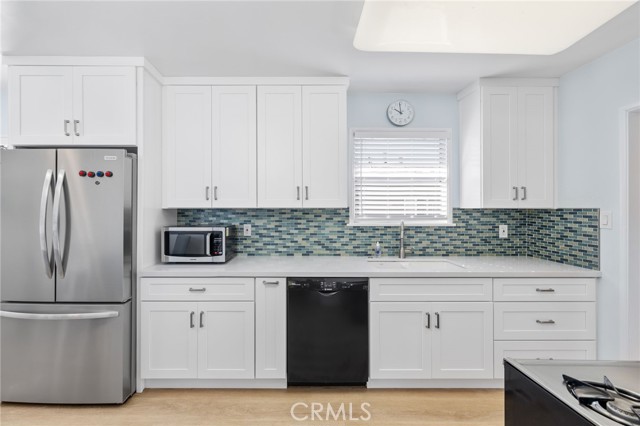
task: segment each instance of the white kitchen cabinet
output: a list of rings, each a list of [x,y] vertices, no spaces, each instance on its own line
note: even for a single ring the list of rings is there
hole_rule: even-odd
[[[302,207],[302,105],[302,91],[301,86],[259,86],[257,95],[258,123],[258,207],[274,207],[287,208]]]
[[[212,165],[211,158],[212,113],[211,86],[168,86],[164,88],[163,113],[163,208],[200,208],[211,207],[211,199]]]
[[[256,86],[212,86],[212,192],[212,207],[229,207],[238,208],[257,207],[256,182]]]
[[[198,306],[198,378],[233,379],[239,379],[254,378],[254,302],[200,302]]]
[[[259,379],[286,379],[286,332],[287,328],[286,307],[286,278],[256,278],[255,298],[256,324],[255,334],[256,356],[256,369],[255,376]]]
[[[375,379],[425,379],[431,377],[431,341],[432,335],[427,328],[431,326],[428,312],[428,303],[418,302],[370,302],[370,378]]]
[[[141,377],[146,378],[196,378],[198,374],[198,329],[195,324],[198,305],[194,302],[148,302],[142,303],[141,316],[141,336],[140,340],[141,354]]]
[[[254,302],[143,302],[141,324],[141,377],[152,379],[196,378],[241,379],[254,377]]]
[[[493,311],[491,302],[370,302],[370,370],[372,379],[476,379],[493,377]]]
[[[435,302],[430,304],[434,322],[432,330],[432,379],[488,379],[493,378],[493,307],[491,302]]]
[[[9,71],[9,125],[10,143],[17,146],[34,145],[89,145],[114,146],[136,145],[136,76],[134,67],[103,67],[99,66],[85,67],[59,66],[10,66]]]
[[[326,208],[331,207],[348,207],[347,190],[347,158],[346,99],[346,86],[304,86],[302,90],[302,163],[304,193],[303,206],[311,208],[318,207]]]
[[[347,173],[346,86],[260,86],[258,93],[258,207],[287,208],[303,207],[314,208],[324,208],[347,207]]]
[[[73,67],[73,130],[76,144],[85,145],[136,145],[136,82],[135,69],[131,67]]]
[[[555,201],[555,124],[556,110],[555,106],[557,79],[482,79],[458,94],[460,121],[460,164],[461,177],[460,200],[462,208],[553,208]]]

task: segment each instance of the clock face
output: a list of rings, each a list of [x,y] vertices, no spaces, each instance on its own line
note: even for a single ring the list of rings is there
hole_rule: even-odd
[[[408,124],[413,120],[414,116],[414,110],[411,104],[406,101],[402,100],[398,100],[390,104],[387,110],[387,117],[391,123],[397,126],[404,126]]]

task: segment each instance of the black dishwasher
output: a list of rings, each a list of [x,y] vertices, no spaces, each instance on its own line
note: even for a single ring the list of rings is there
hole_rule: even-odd
[[[289,385],[363,385],[367,383],[369,370],[368,359],[369,355],[368,322],[368,278],[289,278],[287,282],[287,378]]]

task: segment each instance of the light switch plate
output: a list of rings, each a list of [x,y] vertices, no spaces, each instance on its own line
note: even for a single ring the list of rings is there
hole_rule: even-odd
[[[251,236],[252,229],[251,224],[244,224],[243,227],[243,235],[246,236]]]
[[[508,225],[499,225],[499,238],[503,239],[508,238]]]
[[[601,209],[600,214],[600,228],[607,229],[612,229],[612,212],[610,211],[602,211]]]

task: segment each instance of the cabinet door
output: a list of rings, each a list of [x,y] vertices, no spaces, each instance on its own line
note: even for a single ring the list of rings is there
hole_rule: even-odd
[[[287,327],[286,310],[286,278],[256,278],[256,370],[256,378],[273,379],[286,379],[286,331]]]
[[[432,352],[432,377],[439,379],[470,379],[493,378],[493,313],[492,302],[435,302],[430,305],[433,319]]]
[[[203,302],[198,304],[198,378],[238,379],[249,378],[254,378],[254,302]]]
[[[73,67],[73,130],[76,144],[87,145],[136,145],[136,76],[134,67]]]
[[[517,175],[518,160],[517,145],[517,87],[493,87],[482,87],[483,184],[483,208],[517,208],[518,202],[514,187],[518,186]]]
[[[169,86],[165,88],[163,106],[164,112],[163,159],[163,208],[200,208],[211,207],[211,136],[212,128],[211,99],[211,86]]]
[[[518,87],[518,184],[520,192],[520,200],[519,207],[524,208],[554,208],[554,174],[555,170],[554,161],[554,89],[550,87]]]
[[[371,302],[370,307],[370,378],[375,379],[420,379],[431,378],[431,349],[430,345],[431,331],[428,326],[433,327],[433,321],[429,321],[427,314],[427,303],[402,302]]]
[[[72,111],[73,75],[71,67],[47,66],[17,66],[9,68],[9,80],[8,84],[9,98],[9,123],[10,143],[16,145],[65,145],[73,143],[72,124]]]
[[[258,124],[258,207],[276,207],[285,208],[302,206],[302,169],[301,114],[301,86],[266,86],[258,88]]]
[[[198,341],[197,336],[198,330],[196,322],[197,304],[192,302],[143,302],[142,306],[141,329],[141,378],[197,378],[197,347]]]
[[[348,156],[347,147],[346,112],[346,88],[342,86],[307,86],[302,88],[302,124],[303,182],[304,188],[303,207],[347,207],[347,162]]]
[[[213,86],[212,91],[212,108],[213,116],[212,147],[213,207],[256,207],[256,86]]]

